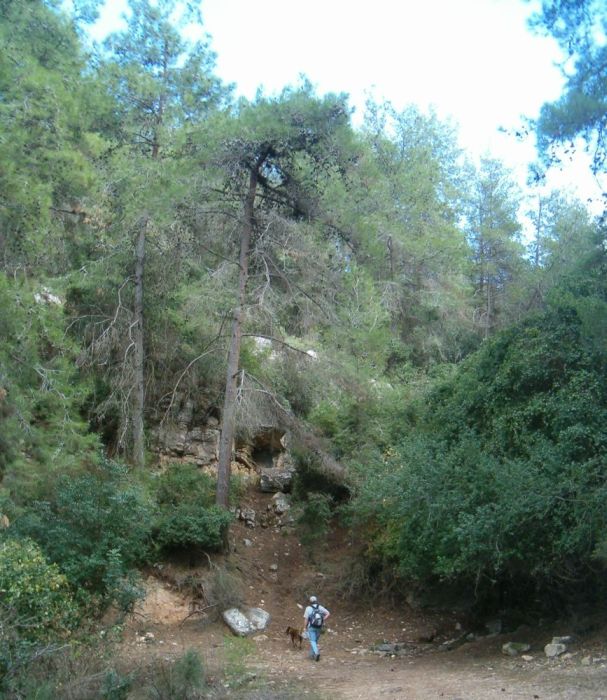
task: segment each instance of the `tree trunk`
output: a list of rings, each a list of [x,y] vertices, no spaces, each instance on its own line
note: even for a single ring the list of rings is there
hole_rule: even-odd
[[[484,337],[486,340],[489,336],[492,325],[493,311],[493,305],[492,288],[491,284],[487,283],[486,288],[487,297],[486,302],[486,309],[485,322]]]
[[[246,300],[246,289],[248,277],[248,263],[250,244],[253,231],[254,219],[254,204],[258,181],[258,170],[255,166],[250,172],[249,186],[244,206],[244,219],[242,229],[240,245],[238,297],[233,316],[232,331],[227,363],[225,395],[221,419],[222,425],[219,446],[217,489],[216,494],[216,503],[224,508],[228,508],[233,440],[234,436],[237,392],[237,378],[239,366],[243,312]]]
[[[135,321],[133,329],[134,357],[134,382],[132,406],[133,438],[133,460],[135,465],[141,468],[145,467],[144,420],[144,394],[145,390],[144,361],[143,281],[145,258],[145,243],[148,221],[146,215],[140,225],[135,248]]]

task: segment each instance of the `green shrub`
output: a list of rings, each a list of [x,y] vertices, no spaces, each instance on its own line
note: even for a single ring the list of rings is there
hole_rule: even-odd
[[[115,665],[121,661],[115,657],[116,649],[108,638],[96,636],[85,640],[81,637],[70,641],[58,640],[56,644],[48,643],[27,648],[20,657],[11,657],[12,667],[0,683],[0,697],[15,699],[26,698],[30,700],[99,700],[125,700],[129,695],[129,688],[133,687],[137,671],[133,669],[131,661],[129,672],[117,671]]]
[[[154,668],[152,677],[148,683],[149,692],[148,697],[158,700],[195,700],[206,696],[202,694],[206,686],[206,679],[202,661],[195,649],[189,649],[184,654],[173,661],[159,661]]]
[[[198,548],[216,550],[222,547],[224,530],[232,518],[231,514],[218,506],[213,506],[205,508],[188,504],[177,505],[174,510],[164,510],[156,521],[154,532],[154,540],[162,548],[166,550],[177,549]]]
[[[103,607],[114,601],[127,609],[139,593],[132,580],[131,572],[138,565],[146,561],[150,551],[151,520],[153,516],[153,509],[140,488],[131,481],[126,467],[103,458],[98,467],[90,468],[87,473],[72,478],[65,476],[59,478],[50,501],[34,503],[14,524],[14,530],[37,540],[50,560],[56,563],[72,585],[88,597],[92,594]]]
[[[529,591],[545,590],[545,600],[560,606],[559,600],[594,590],[600,595],[604,566],[600,565],[607,527],[607,357],[603,349],[590,342],[576,313],[567,308],[550,311],[496,336],[460,366],[459,370],[432,393],[415,432],[405,436],[381,457],[359,469],[358,492],[350,510],[358,531],[364,531],[371,541],[371,552],[403,578],[425,582],[437,579],[463,583],[481,599],[497,594],[503,600],[529,597]]]
[[[100,691],[100,695],[103,700],[127,700],[128,696],[133,684],[133,678],[130,676],[120,675],[115,669],[111,669],[105,674]]]
[[[161,507],[179,506],[185,504],[194,504],[206,507],[215,503],[215,484],[211,477],[203,472],[195,465],[187,463],[178,463],[169,466],[160,476],[156,488],[156,500]]]
[[[232,517],[230,513],[214,504],[215,486],[209,476],[201,472],[194,464],[177,464],[168,468],[160,477],[156,493],[159,511],[154,526],[153,533],[154,541],[158,547],[164,550],[197,548],[215,550],[223,547],[223,535]]]
[[[13,618],[13,625],[18,628],[21,638],[33,641],[48,641],[68,635],[77,622],[78,612],[67,579],[60,571],[57,565],[48,563],[38,545],[29,540],[9,540],[0,543],[0,601],[6,615]]]

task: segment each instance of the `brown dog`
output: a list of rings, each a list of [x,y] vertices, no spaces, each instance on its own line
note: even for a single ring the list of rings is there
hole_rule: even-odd
[[[298,642],[301,650],[303,638],[300,631],[290,626],[286,627],[286,634],[290,636],[292,645],[294,648]]]

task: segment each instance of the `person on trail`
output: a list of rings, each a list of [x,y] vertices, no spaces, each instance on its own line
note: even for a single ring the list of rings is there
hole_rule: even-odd
[[[311,649],[309,657],[319,662],[320,656],[318,642],[322,629],[325,620],[330,616],[330,612],[325,608],[319,604],[316,596],[311,596],[309,600],[309,604],[306,608],[304,613],[305,625],[305,630],[307,633]]]

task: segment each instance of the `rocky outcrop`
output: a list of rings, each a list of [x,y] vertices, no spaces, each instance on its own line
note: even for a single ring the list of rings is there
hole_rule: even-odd
[[[249,439],[240,441],[235,447],[232,473],[237,474],[250,483],[259,483],[261,490],[269,493],[290,491],[295,470],[293,462],[288,450],[288,439],[285,431],[274,427],[264,427]],[[156,442],[161,461],[165,463],[178,460],[194,463],[210,473],[215,473],[218,458],[220,431],[218,420],[210,416],[204,425],[193,425],[195,410],[193,401],[185,401],[174,422],[165,424],[156,431]]]
[[[267,429],[255,436],[254,441],[253,457],[260,466],[260,490],[267,493],[290,492],[294,475],[296,470],[288,449],[288,438],[286,433],[273,429]]]
[[[284,492],[290,492],[295,471],[294,467],[289,469],[261,469],[260,478],[260,490],[267,493]]]
[[[186,402],[174,423],[166,424],[159,429],[156,436],[159,451],[163,456],[185,458],[201,466],[209,465],[217,461],[220,431],[218,421],[213,418],[209,418],[204,426],[191,426],[194,409],[192,402]]]

